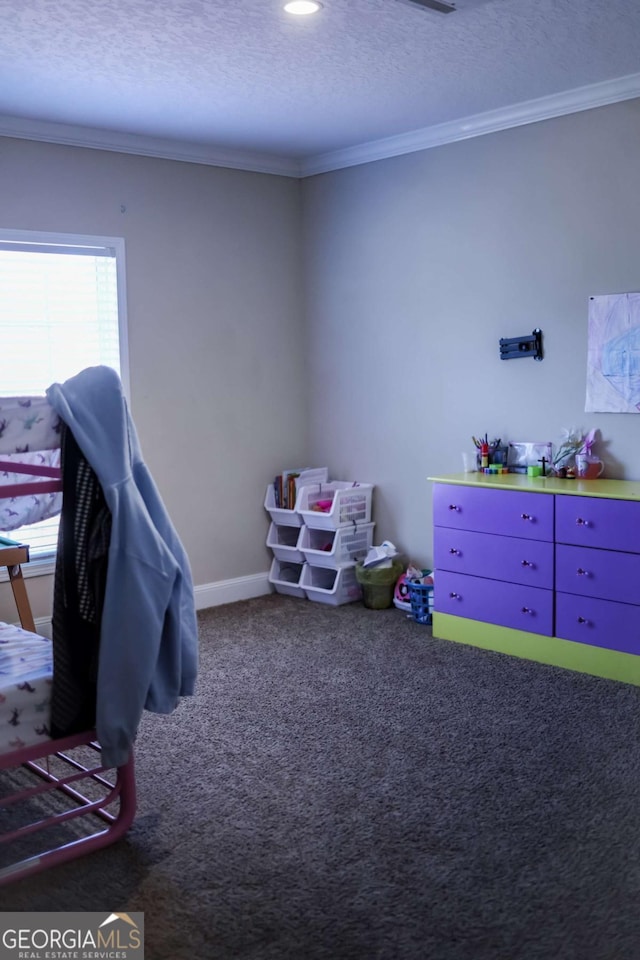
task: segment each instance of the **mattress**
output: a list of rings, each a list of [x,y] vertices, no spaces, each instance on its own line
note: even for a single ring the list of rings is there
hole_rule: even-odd
[[[0,622],[0,755],[50,739],[50,712],[53,668],[52,645],[50,640],[16,626]]]

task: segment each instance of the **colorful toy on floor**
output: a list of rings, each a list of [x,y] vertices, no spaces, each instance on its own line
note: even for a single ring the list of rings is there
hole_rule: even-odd
[[[395,585],[393,602],[395,607],[409,613],[412,611],[408,582],[413,581],[421,582],[430,577],[433,583],[432,576],[433,571],[429,569],[420,569],[410,564],[405,573],[401,574]]]

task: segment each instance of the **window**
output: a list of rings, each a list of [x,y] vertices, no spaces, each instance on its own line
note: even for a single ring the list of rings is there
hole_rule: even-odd
[[[2,361],[0,396],[43,395],[50,383],[64,381],[87,366],[103,364],[118,370],[127,392],[126,326],[124,300],[124,241],[120,238],[88,237],[59,234],[46,234],[0,229],[0,337]],[[58,517],[8,532],[8,536],[30,543],[32,560],[52,559],[56,550]]]

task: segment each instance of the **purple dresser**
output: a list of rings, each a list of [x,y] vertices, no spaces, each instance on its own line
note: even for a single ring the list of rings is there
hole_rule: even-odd
[[[561,482],[548,480],[544,491],[532,493],[515,487],[509,490],[436,481],[433,488],[434,564],[436,571],[435,612],[623,652],[640,656],[640,505],[636,484],[628,483],[630,500],[619,495],[626,490],[623,481],[608,482],[615,488],[615,496],[606,497],[604,482],[594,481],[597,496],[586,495],[576,482],[575,493],[563,494]]]
[[[517,491],[494,490],[437,483],[433,492],[434,546],[434,565],[436,570],[435,611],[551,636],[554,628],[554,497]]]
[[[556,496],[556,618],[555,635],[562,638],[634,654],[640,654],[640,505],[634,502],[565,496]]]

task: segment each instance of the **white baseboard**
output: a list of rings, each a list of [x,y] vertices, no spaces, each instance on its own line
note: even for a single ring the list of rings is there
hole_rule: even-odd
[[[197,585],[194,589],[196,609],[200,610],[224,604],[266,595],[273,591],[268,579],[269,573],[261,573],[208,584]],[[51,638],[51,617],[40,617],[35,619],[36,632],[40,635]]]
[[[50,617],[41,617],[39,618],[34,618],[35,628],[38,635],[46,637],[50,639],[52,638],[52,623]]]
[[[272,588],[268,578],[270,574],[268,572],[195,586],[195,595],[196,609],[200,610],[224,604],[266,595],[272,592]]]

